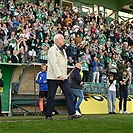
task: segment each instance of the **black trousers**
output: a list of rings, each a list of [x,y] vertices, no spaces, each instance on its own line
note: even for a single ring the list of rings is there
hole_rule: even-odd
[[[124,98],[123,109],[125,112],[126,110],[127,101],[128,91],[119,90],[121,91],[119,92],[120,94],[119,109],[120,110],[122,110],[122,101]]]
[[[62,90],[65,96],[66,104],[68,110],[68,114],[71,115],[75,113],[75,104],[72,98],[72,95],[70,85],[68,81],[68,79],[63,80],[65,81],[57,80],[49,80],[48,78],[48,95],[47,99],[46,112],[46,117],[52,117],[52,113],[54,105],[54,98],[58,87],[59,85]]]

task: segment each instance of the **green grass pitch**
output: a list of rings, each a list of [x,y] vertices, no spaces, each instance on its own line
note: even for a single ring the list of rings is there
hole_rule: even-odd
[[[68,120],[67,117],[68,116],[60,115],[52,117],[55,119],[51,120],[45,120],[44,117],[40,116],[22,116],[4,117],[0,117],[0,133],[133,133],[133,114],[128,115],[124,114],[120,115],[121,114],[118,114],[114,115],[82,115],[82,118],[78,119]]]

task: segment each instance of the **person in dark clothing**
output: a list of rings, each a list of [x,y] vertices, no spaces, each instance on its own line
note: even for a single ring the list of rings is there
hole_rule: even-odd
[[[34,62],[35,60],[37,48],[37,41],[35,37],[35,34],[31,34],[29,39],[28,39],[26,43],[28,47],[28,54],[30,58],[31,59],[29,60]]]
[[[14,63],[19,63],[19,59],[17,50],[13,50],[13,55],[11,57],[11,62]]]
[[[24,48],[20,48],[19,51],[18,55],[19,61],[19,63],[28,63],[30,58],[29,57],[27,52],[24,52]]]
[[[34,0],[34,2],[38,7],[39,5],[39,0]]]
[[[127,72],[126,70],[123,70],[122,76],[121,76],[119,81],[120,89],[120,94],[119,109],[121,115],[123,113],[122,110],[122,101],[124,98],[123,108],[124,106],[123,110],[124,110],[124,114],[130,114],[130,112],[128,112],[126,108],[127,102],[128,90],[128,86],[130,82],[130,77]]]
[[[44,31],[43,27],[41,26],[43,25],[39,25],[38,28],[38,30],[36,32],[36,38],[39,45],[38,48],[40,48],[45,39],[47,35]]]
[[[80,115],[81,117],[81,114],[79,112],[79,108],[81,103],[84,98],[84,96],[82,88],[83,83],[80,75],[81,65],[82,67],[81,63],[76,63],[75,67],[72,71],[69,76],[69,81],[72,92],[74,102],[75,100],[75,98],[78,97],[78,101],[77,99],[75,106],[76,111],[76,115]]]

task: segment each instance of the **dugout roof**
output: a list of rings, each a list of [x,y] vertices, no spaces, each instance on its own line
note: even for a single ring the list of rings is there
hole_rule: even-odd
[[[111,10],[120,11],[118,10],[124,11],[129,13],[133,13],[133,0],[87,0],[81,1],[83,0],[77,0],[80,1],[82,3],[86,3],[92,5],[90,4],[94,4],[105,7],[106,8],[113,9]]]

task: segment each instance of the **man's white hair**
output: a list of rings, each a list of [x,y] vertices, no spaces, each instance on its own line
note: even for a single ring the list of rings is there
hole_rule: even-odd
[[[60,34],[56,34],[54,37],[54,42],[55,44],[56,40],[60,39],[58,38],[64,35]]]

